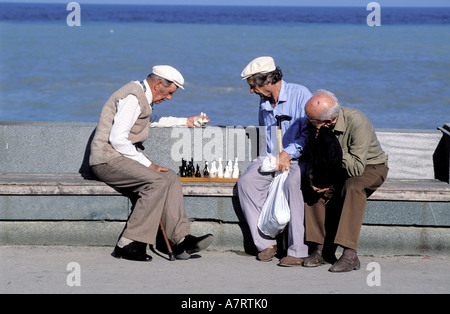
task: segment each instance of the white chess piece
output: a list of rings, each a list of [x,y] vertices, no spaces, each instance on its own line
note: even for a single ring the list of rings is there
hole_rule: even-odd
[[[205,118],[202,118],[202,122],[204,123],[207,123],[208,121],[208,119],[206,117],[206,113],[203,113],[202,111],[201,116]]]
[[[201,112],[200,116],[202,117],[194,122],[194,126],[200,127],[204,125],[203,124],[208,122],[209,121],[205,118],[206,116],[206,114],[202,112]]]
[[[217,173],[216,162],[217,161],[213,161],[212,164],[210,172],[210,176],[213,177],[215,177]]]
[[[217,177],[219,178],[223,178],[224,173],[223,172],[223,168],[224,170],[222,163],[222,158],[219,158],[218,166],[218,170]]]
[[[239,176],[239,168],[237,162],[235,162],[235,164],[233,168],[232,178],[238,178]]]
[[[225,172],[223,176],[225,178],[230,178],[231,176],[230,169],[231,168],[227,165],[225,169]]]

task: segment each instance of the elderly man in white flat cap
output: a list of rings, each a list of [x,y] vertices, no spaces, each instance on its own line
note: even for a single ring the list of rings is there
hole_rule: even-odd
[[[290,220],[288,226],[288,245],[287,255],[280,260],[279,266],[300,266],[308,254],[308,248],[304,242],[304,202],[301,190],[301,179],[307,165],[300,159],[307,142],[307,121],[304,109],[305,105],[312,95],[308,89],[301,85],[285,82],[282,78],[282,70],[276,66],[272,57],[259,57],[250,62],[243,70],[241,75],[242,79],[246,79],[251,92],[260,96],[259,111],[259,125],[266,127],[267,154],[276,157],[277,163],[276,170],[281,172],[290,171],[284,184],[284,191],[288,201],[290,210]],[[259,252],[257,259],[261,261],[271,261],[277,252],[277,241],[261,232],[257,225],[262,208],[267,197],[270,185],[274,178],[274,174],[261,168],[265,156],[260,156],[252,162],[237,183],[239,198],[242,210],[250,229],[254,243]],[[277,117],[288,116],[285,120],[280,118],[282,138],[281,152],[277,136],[271,137],[278,132],[272,132],[278,128]]]
[[[148,244],[154,245],[161,220],[176,257],[185,260],[192,254],[208,247],[214,239],[210,234],[200,237],[190,235],[190,224],[186,214],[180,180],[173,171],[152,163],[141,151],[139,147],[148,137],[149,127],[164,126],[179,126],[194,127],[194,122],[205,117],[197,116],[186,118],[158,118],[152,115],[153,105],[170,99],[178,88],[184,89],[184,77],[174,68],[167,65],[155,66],[146,80],[130,82],[115,92],[107,101],[103,107],[91,145],[91,151],[89,161],[92,173],[100,180],[122,192],[133,200],[134,207],[123,232],[113,252],[113,257],[139,261],[149,261],[153,258],[145,252]]]

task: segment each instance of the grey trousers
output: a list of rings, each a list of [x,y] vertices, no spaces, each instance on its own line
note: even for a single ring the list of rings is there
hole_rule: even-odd
[[[276,244],[276,240],[266,236],[260,232],[257,226],[258,219],[269,191],[269,186],[273,179],[272,173],[261,173],[259,169],[264,159],[258,158],[251,163],[244,174],[239,179],[237,185],[239,198],[241,207],[251,232],[255,246],[259,251]],[[288,225],[288,250],[287,254],[294,257],[304,257],[308,256],[308,248],[304,242],[304,235],[305,231],[304,224],[304,202],[301,187],[301,178],[306,168],[306,164],[296,161],[291,161],[289,174],[285,182],[285,194],[289,203],[291,215],[290,221]]]
[[[100,180],[116,188],[126,195],[132,195],[135,201],[134,208],[127,222],[123,235],[125,237],[132,240],[150,244],[155,244],[156,237],[161,219],[169,240],[173,244],[177,243],[190,233],[190,224],[186,214],[180,180],[174,171],[170,170],[167,172],[159,172],[145,166],[136,161],[126,157],[117,157],[107,163],[93,166],[91,168],[95,176]]]

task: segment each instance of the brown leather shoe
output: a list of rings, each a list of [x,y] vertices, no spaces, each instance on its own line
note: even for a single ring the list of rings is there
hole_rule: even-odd
[[[257,255],[257,259],[260,261],[267,262],[271,261],[277,252],[277,247],[275,244],[274,246],[266,248]]]
[[[304,258],[299,258],[291,256],[288,255],[288,256],[282,258],[279,263],[279,266],[291,267],[300,266],[303,264]]]
[[[305,267],[316,267],[321,265],[325,263],[323,256],[322,258],[322,253],[320,250],[316,250],[312,253],[304,260],[303,265]]]
[[[353,258],[348,257],[343,254],[330,268],[329,271],[332,272],[347,272],[360,269],[360,262],[357,256]]]

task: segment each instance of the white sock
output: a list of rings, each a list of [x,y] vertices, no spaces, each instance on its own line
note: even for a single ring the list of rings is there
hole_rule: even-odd
[[[118,247],[122,248],[127,245],[131,243],[132,241],[133,243],[133,240],[126,238],[122,236],[119,240],[117,244]]]

